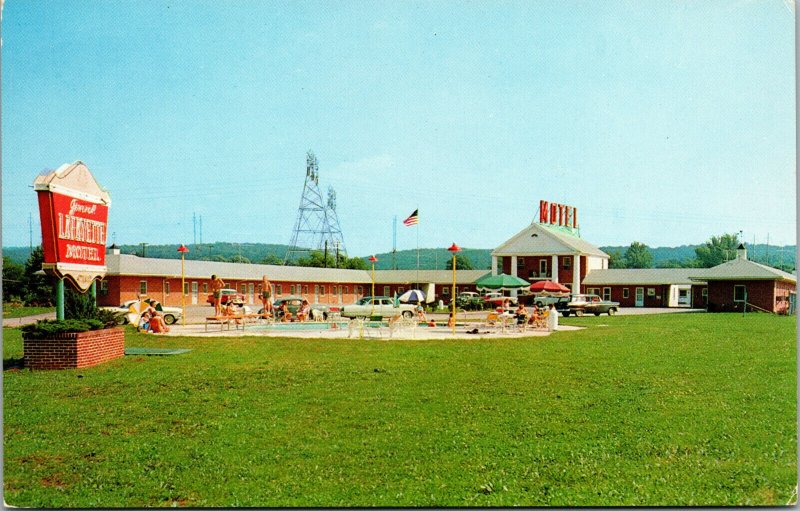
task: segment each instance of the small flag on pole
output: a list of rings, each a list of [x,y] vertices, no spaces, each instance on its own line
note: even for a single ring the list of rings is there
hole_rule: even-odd
[[[410,226],[418,224],[418,210],[415,210],[408,218],[403,221],[403,225]]]

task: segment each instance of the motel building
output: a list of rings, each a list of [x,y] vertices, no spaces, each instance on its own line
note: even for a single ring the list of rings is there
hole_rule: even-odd
[[[348,304],[372,293],[372,271],[360,270],[235,263],[208,261],[185,260],[183,293],[186,305],[205,305],[210,291],[211,275],[217,275],[224,281],[227,288],[235,289],[244,296],[246,304],[259,305],[263,274],[267,276],[273,287],[273,300],[287,295],[301,295],[313,303],[332,305]],[[107,274],[98,284],[97,299],[98,305],[113,306],[146,295],[168,306],[181,306],[181,260],[145,258],[134,255],[121,254],[117,248],[110,248],[106,258]],[[450,298],[453,282],[452,270],[375,270],[375,294],[389,296],[399,295],[412,288],[422,289],[431,301]],[[476,290],[474,283],[480,277],[487,274],[487,270],[457,270],[456,293]]]
[[[609,256],[597,247],[581,238],[577,226],[577,209],[541,201],[538,221],[534,221],[492,251],[491,274],[505,273],[525,279],[532,283],[542,280],[559,282],[575,292],[596,294],[605,299],[619,302],[622,307],[669,307],[706,308],[710,311],[741,311],[745,298],[750,308],[776,313],[793,312],[796,295],[796,276],[747,260],[746,249],[741,245],[736,259],[712,268],[644,269],[608,269]],[[113,306],[146,294],[169,306],[180,306],[183,296],[187,305],[206,305],[212,273],[222,278],[226,285],[244,295],[246,303],[259,306],[262,276],[266,275],[273,285],[274,299],[289,295],[301,295],[312,302],[334,306],[351,303],[372,293],[372,271],[361,270],[250,264],[185,260],[185,286],[181,290],[181,261],[177,259],[159,259],[120,254],[118,249],[111,247],[106,257],[107,274],[98,284],[97,300],[99,305]],[[410,289],[422,289],[429,303],[451,299],[454,273],[450,270],[375,270],[374,294],[380,296],[397,296]],[[475,284],[489,270],[458,270],[455,292],[477,291]]]

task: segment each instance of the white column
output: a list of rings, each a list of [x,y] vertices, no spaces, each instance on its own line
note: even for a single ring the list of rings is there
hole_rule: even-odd
[[[517,256],[512,254],[511,259],[511,265],[510,272],[512,276],[517,276]],[[517,291],[518,290],[514,289],[509,293],[513,297],[517,297]]]
[[[581,271],[580,260],[580,254],[573,255],[573,283],[572,285],[573,293],[580,293],[580,275]]]
[[[552,281],[557,283],[559,282],[558,273],[558,258],[557,254],[552,256],[551,269],[551,279]]]
[[[497,275],[498,273],[498,260],[497,256],[492,256],[491,259],[491,274],[493,275]]]

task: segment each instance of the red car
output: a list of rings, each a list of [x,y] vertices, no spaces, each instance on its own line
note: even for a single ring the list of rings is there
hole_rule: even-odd
[[[224,288],[220,290],[220,303],[225,306],[229,301],[235,305],[240,306],[245,303],[245,297],[234,289],[228,289]],[[213,294],[209,294],[207,298],[207,303],[213,305],[214,303]]]
[[[489,305],[494,307],[498,307],[502,306],[505,300],[509,300],[512,305],[516,305],[518,301],[517,298],[512,297],[504,296],[500,293],[489,293],[483,297],[484,301]]]

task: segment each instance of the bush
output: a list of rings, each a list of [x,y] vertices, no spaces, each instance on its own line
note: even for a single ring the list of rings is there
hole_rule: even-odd
[[[51,338],[56,335],[66,333],[76,333],[94,330],[99,330],[105,328],[105,324],[101,321],[96,319],[71,319],[67,320],[41,320],[34,324],[26,325],[22,327],[23,335],[24,339],[44,339]]]

